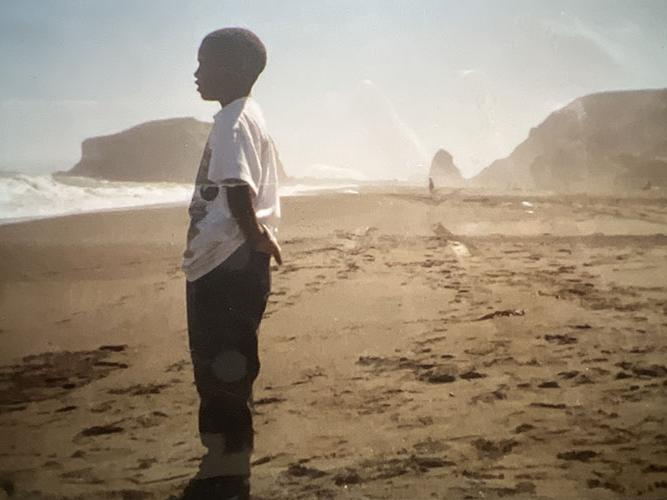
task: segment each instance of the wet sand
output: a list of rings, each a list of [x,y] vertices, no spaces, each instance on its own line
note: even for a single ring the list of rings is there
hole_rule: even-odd
[[[261,332],[262,371],[255,388],[257,442],[253,480],[253,493],[261,499],[583,498],[588,499],[667,498],[667,199],[651,196],[633,198],[499,194],[460,191],[433,198],[415,189],[369,189],[361,194],[333,194],[285,199],[282,238],[286,264],[273,270],[273,292]],[[195,470],[202,450],[196,435],[196,399],[187,347],[182,275],[179,266],[186,223],[186,210],[171,208],[95,214],[0,226],[0,433],[0,495],[13,490],[16,498],[166,498],[178,492]]]

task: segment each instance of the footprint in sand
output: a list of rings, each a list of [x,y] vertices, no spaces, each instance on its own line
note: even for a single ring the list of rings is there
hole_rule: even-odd
[[[557,454],[557,458],[567,461],[574,461],[587,462],[591,460],[592,458],[596,457],[600,454],[591,450],[574,450],[570,451],[564,452]]]
[[[595,488],[601,488],[610,490],[616,493],[621,494],[625,492],[625,487],[617,483],[612,480],[601,480],[597,478],[587,480],[587,486],[592,489]]]
[[[302,478],[316,479],[327,475],[327,473],[321,470],[311,467],[306,466],[302,463],[295,463],[288,466],[290,467],[284,472],[288,476]]]
[[[560,388],[560,385],[555,381],[546,381],[541,383],[536,387],[541,388]]]
[[[349,470],[337,473],[333,478],[334,482],[337,486],[344,486],[358,484],[362,483],[364,481],[361,477],[356,471],[347,469]]]
[[[151,394],[158,394],[164,389],[169,386],[166,384],[137,384],[122,388],[116,388],[108,390],[107,393],[115,395],[144,396]]]
[[[471,404],[476,404],[480,402],[487,403],[492,403],[503,400],[507,400],[507,392],[508,386],[501,384],[497,389],[491,392],[476,395],[471,398]]]
[[[287,399],[280,397],[270,396],[272,397],[266,397],[258,399],[253,401],[253,405],[255,406],[259,406],[268,405],[285,402],[286,400]]]
[[[117,425],[113,424],[108,424],[102,425],[93,426],[85,428],[79,433],[77,437],[89,437],[120,433],[124,432],[123,428]]]
[[[623,361],[615,364],[615,366],[619,367],[626,371],[630,371],[636,378],[658,378],[667,377],[667,368],[663,365],[653,364],[649,365]]]
[[[426,372],[419,375],[418,378],[419,380],[433,384],[437,384],[450,383],[456,381],[456,376],[451,370],[444,368],[446,369],[438,369],[430,370]]]
[[[138,416],[132,419],[134,424],[133,429],[143,429],[156,427],[163,423],[163,419],[169,417],[166,413],[159,411],[154,411],[149,413]]]
[[[514,429],[514,433],[518,434],[527,432],[536,428],[531,424],[521,424]]]
[[[62,481],[66,483],[83,484],[104,484],[104,480],[101,479],[94,474],[92,466],[87,468],[79,469],[66,472],[59,475]]]
[[[496,460],[510,453],[518,445],[517,441],[510,439],[505,439],[496,441],[480,438],[472,442],[472,446],[477,450],[478,454],[481,459],[489,459]]]
[[[482,378],[486,378],[487,376],[486,374],[475,371],[477,370],[472,369],[463,373],[458,376],[462,379],[466,380],[470,380]]]
[[[574,344],[578,342],[577,338],[566,334],[554,334],[552,335],[548,334],[543,337],[547,342],[559,345],[565,345]]]

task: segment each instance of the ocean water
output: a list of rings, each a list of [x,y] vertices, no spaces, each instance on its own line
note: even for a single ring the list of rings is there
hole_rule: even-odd
[[[188,205],[192,194],[193,184],[116,182],[84,178],[64,177],[55,177],[49,174],[41,175],[30,175],[18,173],[0,173],[0,224],[4,224],[34,219],[46,218],[71,214],[115,210],[132,207]],[[280,188],[281,196],[314,195],[325,191],[354,192],[358,186],[349,184],[324,184],[320,185],[289,184]]]

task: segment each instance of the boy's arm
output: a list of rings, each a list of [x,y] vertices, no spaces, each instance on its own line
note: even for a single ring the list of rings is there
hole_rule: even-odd
[[[268,230],[258,223],[253,206],[252,193],[250,187],[246,183],[240,182],[236,184],[226,186],[228,204],[231,212],[244,235],[246,240],[253,249],[273,256],[278,264],[282,264],[281,249],[274,237]]]

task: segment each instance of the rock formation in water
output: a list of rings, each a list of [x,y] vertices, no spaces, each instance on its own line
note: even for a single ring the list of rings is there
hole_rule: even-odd
[[[115,134],[86,139],[82,144],[82,153],[81,160],[65,174],[72,176],[90,177],[116,181],[153,182],[193,182],[212,123],[201,122],[193,118],[174,118],[147,122]],[[279,176],[283,181],[286,177],[281,165]]]
[[[432,160],[430,169],[429,176],[433,183],[434,188],[453,187],[460,187],[464,185],[464,180],[459,170],[454,163],[452,155],[443,149],[439,149],[434,156]]]
[[[652,90],[620,91],[593,94],[575,100],[563,108],[549,115],[543,123],[530,131],[529,137],[506,158],[495,161],[472,180],[474,186],[505,189],[518,188],[571,192],[576,191],[585,192],[633,189],[646,186],[667,186],[665,169],[667,158],[667,89]]]

